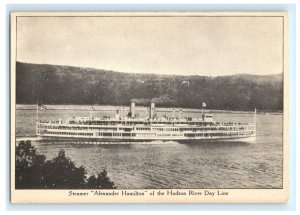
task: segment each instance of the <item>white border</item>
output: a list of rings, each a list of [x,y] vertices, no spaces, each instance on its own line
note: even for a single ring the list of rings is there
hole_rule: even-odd
[[[0,26],[1,24],[0,33],[0,52],[1,56],[0,61],[1,70],[0,75],[0,96],[1,100],[0,107],[1,111],[0,112],[0,132],[1,141],[0,148],[1,155],[0,153],[1,160],[0,165],[3,173],[7,167],[6,149],[8,130],[5,119],[7,119],[7,109],[6,109],[8,101],[5,99],[8,95],[7,88],[8,90],[7,76],[5,72],[6,70],[6,58],[8,57],[6,54],[6,37],[8,28],[6,28],[6,4],[38,4],[42,3],[51,4],[91,4],[100,3],[105,4],[120,3],[124,4],[133,3],[145,4],[149,3],[164,4],[168,3],[179,4],[191,4],[198,3],[205,4],[203,3],[214,4],[232,4],[236,3],[243,4],[296,4],[298,12],[299,10],[299,3],[295,0],[234,0],[228,0],[218,1],[214,0],[196,1],[189,0],[173,1],[164,0],[140,1],[129,1],[102,0],[104,1],[98,0],[48,0],[43,1],[41,0],[0,0]],[[2,191],[0,197],[0,208],[1,214],[8,214],[7,207],[7,197],[3,193],[6,189],[6,177],[0,177],[0,190]],[[299,103],[299,99],[297,99],[296,104],[298,114],[294,117],[297,123],[296,138],[296,142],[300,142],[299,135],[300,131],[299,126],[300,118]],[[300,95],[300,85],[299,74],[296,74],[296,87],[297,95]],[[291,214],[296,214],[296,211],[291,211],[289,212],[268,212],[254,213],[257,214],[276,214],[280,213]],[[296,192],[297,196],[297,206],[299,206],[300,190],[298,185]],[[296,23],[300,23],[299,12],[296,13]],[[22,212],[22,214],[34,214],[40,212],[32,212]],[[296,157],[297,168],[299,166],[299,156]],[[219,212],[222,214],[231,214],[234,212]],[[297,43],[296,51],[299,52],[299,43]],[[53,212],[48,212],[44,211],[43,214],[52,214]],[[300,62],[299,55],[296,58],[296,62]],[[244,214],[252,214],[252,212],[245,211]],[[299,145],[297,148],[297,154],[300,155],[299,149]],[[299,170],[296,174],[299,180]],[[296,32],[299,36],[299,27]],[[71,212],[77,215],[78,212]]]

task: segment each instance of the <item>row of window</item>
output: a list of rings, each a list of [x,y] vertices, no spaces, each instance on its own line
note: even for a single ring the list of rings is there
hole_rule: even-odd
[[[200,128],[167,128],[163,127],[159,128],[152,128],[152,132],[153,131],[181,131],[179,132],[188,131],[198,132],[201,131],[218,131],[216,130],[223,131],[230,131],[249,130],[254,130],[254,127],[250,126],[245,126],[247,127],[212,127],[206,128],[208,127]],[[89,130],[108,131],[117,131],[118,129],[116,126],[115,128],[109,127],[101,127],[103,128],[95,127],[76,127],[58,126],[39,126],[39,129],[49,129],[68,130],[74,130],[78,131],[83,130]],[[136,127],[135,130],[140,131],[150,131],[151,129],[150,127]],[[125,128],[119,127],[119,130],[122,131],[128,132],[132,131],[132,128]]]
[[[63,135],[78,136],[93,136],[93,134],[91,133],[81,133],[67,132],[55,132],[49,131],[51,132],[45,132],[48,134],[59,135]]]
[[[105,137],[128,137],[143,136],[147,137],[160,136],[182,136],[182,134],[165,134],[145,133],[137,133],[139,134],[131,133],[101,133],[103,132],[97,134],[97,135]],[[184,134],[185,137],[211,137],[230,136],[235,136],[242,135],[240,136],[251,135],[255,133],[253,132],[238,132],[232,133],[203,133],[199,134],[191,133]],[[52,132],[46,132],[47,134],[60,135],[79,136],[93,136],[93,134],[91,133],[85,133],[79,132],[81,133],[67,132],[54,132],[50,131]]]
[[[97,135],[101,137],[128,137],[135,136],[135,134],[127,133],[98,133]]]
[[[234,133],[209,133],[199,134],[187,133],[189,134],[184,134],[185,137],[220,137],[224,136],[222,137],[229,136],[245,136],[252,135],[255,133],[253,132],[236,132]]]

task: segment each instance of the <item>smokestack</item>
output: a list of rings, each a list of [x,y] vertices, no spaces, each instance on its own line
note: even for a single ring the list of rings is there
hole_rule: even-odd
[[[131,101],[130,110],[132,119],[133,118],[135,117],[135,102],[133,101]]]
[[[155,104],[156,103],[152,102],[150,104],[149,119],[153,119],[155,114]]]

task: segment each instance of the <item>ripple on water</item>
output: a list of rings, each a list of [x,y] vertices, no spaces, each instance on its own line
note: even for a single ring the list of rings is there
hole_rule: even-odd
[[[222,143],[180,144],[176,142],[161,142],[161,141],[134,143],[108,143],[84,145],[80,144],[60,143],[44,143],[42,142],[36,143],[33,139],[32,142],[37,148],[38,153],[45,154],[48,160],[55,157],[60,149],[64,149],[67,156],[71,158],[77,165],[82,165],[86,168],[89,175],[95,174],[102,170],[102,168],[106,168],[109,176],[119,188],[282,188],[282,122],[282,115],[263,115],[257,114],[257,126],[258,134],[256,143],[236,143],[232,142]],[[35,111],[29,112],[24,111],[20,112],[17,109],[17,136],[29,136],[34,134]],[[221,113],[216,116],[217,120],[226,121],[236,120],[239,121],[247,121],[252,120],[252,115],[242,114],[229,114]],[[40,116],[44,119],[57,118],[62,118],[71,114],[67,111],[53,112],[50,109],[45,116]],[[87,112],[79,112],[73,111],[72,115],[80,115],[84,116]]]

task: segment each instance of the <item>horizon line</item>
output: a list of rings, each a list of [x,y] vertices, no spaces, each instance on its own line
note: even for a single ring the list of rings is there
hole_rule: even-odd
[[[262,76],[271,76],[283,74],[283,72],[279,73],[267,74],[262,75],[260,74],[242,73],[233,74],[223,75],[197,75],[199,74],[194,75],[190,74],[191,75],[179,74],[162,74],[150,73],[146,72],[146,73],[141,72],[135,73],[137,72],[129,72],[117,71],[109,69],[99,68],[92,67],[78,66],[64,64],[60,64],[42,63],[36,63],[20,61],[16,60],[16,63],[30,64],[41,65],[59,66],[72,67],[86,69],[101,70],[111,72],[126,74],[136,74],[149,75],[168,76],[186,76],[186,77],[190,76],[209,77],[219,77],[234,76],[243,75]]]

